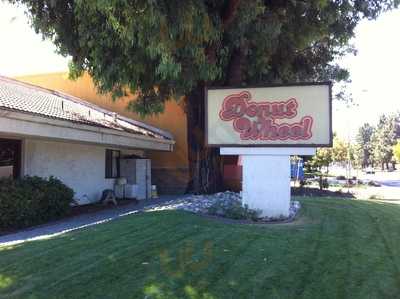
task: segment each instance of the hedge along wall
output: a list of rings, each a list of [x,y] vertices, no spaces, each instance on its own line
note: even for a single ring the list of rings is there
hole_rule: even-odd
[[[19,179],[3,178],[0,179],[0,230],[26,227],[40,224],[63,217],[69,213],[74,194],[73,190],[54,177],[45,178],[27,176]]]

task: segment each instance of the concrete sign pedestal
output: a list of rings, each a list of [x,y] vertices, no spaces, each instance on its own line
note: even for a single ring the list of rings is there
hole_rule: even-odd
[[[248,205],[249,208],[262,210],[262,217],[288,217],[290,204],[290,155],[315,155],[315,148],[292,148],[288,147],[272,148],[259,148],[252,147],[248,148],[238,147],[223,147],[219,149],[221,155],[240,155],[242,159],[242,168],[243,172],[242,185],[242,197],[243,203]]]

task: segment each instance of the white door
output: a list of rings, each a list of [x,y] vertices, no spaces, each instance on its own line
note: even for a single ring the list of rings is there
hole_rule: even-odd
[[[137,195],[137,199],[141,200],[142,199],[149,199],[151,196],[151,160],[149,159],[136,159],[136,173]]]

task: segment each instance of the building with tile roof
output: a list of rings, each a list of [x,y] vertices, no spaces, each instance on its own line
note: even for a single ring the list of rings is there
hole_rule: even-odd
[[[175,142],[173,151],[149,151],[146,156],[151,159],[152,182],[156,185],[159,193],[166,194],[181,194],[185,192],[189,179],[189,167],[188,154],[189,148],[187,140],[187,117],[185,111],[184,101],[177,99],[171,99],[165,103],[165,107],[163,112],[159,114],[147,115],[143,117],[128,108],[130,102],[135,100],[135,94],[129,94],[114,101],[110,93],[99,93],[91,77],[86,73],[77,79],[73,80],[69,79],[68,73],[63,72],[59,73],[35,74],[15,78],[21,81],[48,89],[55,90],[64,94],[72,95],[104,109],[118,113],[118,115],[131,119],[139,120],[144,124],[164,130],[171,133]]]
[[[173,136],[168,132],[136,120],[125,117],[73,96],[52,90],[4,77],[0,77],[0,176],[9,176],[18,177],[24,175],[55,176],[75,190],[77,202],[84,203],[98,201],[103,189],[114,189],[117,178],[125,178],[135,197],[145,198],[149,197],[151,183],[150,178],[150,159],[146,159],[148,152],[160,151],[169,152],[173,151],[175,142]]]

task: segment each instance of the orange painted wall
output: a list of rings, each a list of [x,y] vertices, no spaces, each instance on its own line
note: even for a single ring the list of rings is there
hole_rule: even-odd
[[[149,152],[149,155],[152,160],[152,166],[155,168],[165,168],[188,169],[187,151],[188,149],[187,144],[186,117],[183,110],[176,101],[170,101],[166,103],[165,110],[163,114],[142,119],[139,115],[129,111],[126,108],[130,98],[123,98],[113,102],[110,95],[102,95],[98,94],[92,80],[89,75],[85,74],[76,81],[68,80],[68,73],[52,73],[48,74],[31,75],[15,78],[19,80],[46,88],[66,93],[77,97],[109,110],[113,111],[130,118],[138,120],[168,131],[172,133],[176,141],[175,149],[172,153],[156,152]]]

